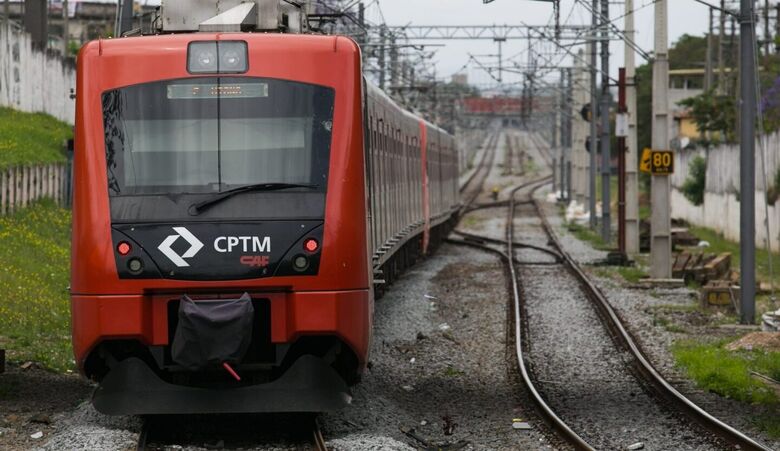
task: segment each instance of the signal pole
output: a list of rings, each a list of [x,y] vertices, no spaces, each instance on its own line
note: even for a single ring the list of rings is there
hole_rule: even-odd
[[[598,20],[599,0],[593,0],[592,5],[592,24],[590,44],[590,83],[591,81],[590,106],[591,115],[590,122],[590,146],[589,159],[590,163],[589,172],[589,204],[590,226],[593,230],[597,227],[596,206],[596,173],[598,141],[597,128],[598,106],[597,89],[597,58]]]
[[[668,81],[669,64],[668,59],[668,51],[667,0],[658,0],[655,4],[655,60],[653,64],[653,97],[652,146],[654,150],[667,150],[669,146]],[[670,181],[668,175],[652,175],[651,193],[652,205],[651,228],[651,277],[659,279],[671,278],[671,244]]]
[[[626,187],[625,222],[625,236],[626,252],[630,255],[640,253],[639,238],[638,180],[637,170],[638,166],[637,110],[637,98],[635,80],[635,52],[629,45],[625,45],[626,102],[626,107],[628,111],[628,135],[626,139],[626,174],[625,179]],[[633,42],[635,37],[634,20],[634,0],[626,0],[625,35],[627,40]]]
[[[755,267],[755,130],[756,102],[754,36],[755,30],[753,4],[753,0],[741,0],[740,5],[740,90],[740,187],[740,273],[740,321],[744,324],[753,324],[755,315],[755,292],[756,288]]]

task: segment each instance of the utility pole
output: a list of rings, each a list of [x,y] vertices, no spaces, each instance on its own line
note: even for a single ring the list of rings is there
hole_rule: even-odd
[[[601,9],[601,16],[602,20],[601,31],[601,103],[599,108],[601,123],[601,137],[600,144],[602,159],[601,173],[602,177],[602,238],[605,243],[609,243],[611,234],[611,214],[610,210],[611,192],[610,181],[611,177],[610,128],[610,97],[609,88],[610,84],[609,71],[609,0],[602,0]]]
[[[589,124],[580,118],[578,121],[578,140],[576,152],[578,165],[577,174],[577,201],[584,206],[589,206],[589,168],[588,164],[589,160],[589,153],[586,152],[585,144],[589,135]],[[589,101],[589,94],[587,88],[589,85],[590,75],[585,62],[585,53],[581,48],[578,53],[577,66],[577,95],[578,101],[577,106],[580,108],[584,107]]]
[[[48,16],[47,12],[48,2],[45,0],[24,0],[24,23],[26,31],[30,34],[33,47],[40,49],[46,49],[48,46]]]
[[[566,137],[567,133],[566,122],[566,106],[568,102],[567,98],[566,81],[566,69],[561,69],[560,82],[559,104],[557,108],[556,114],[559,118],[560,122],[560,140],[559,144],[560,150],[560,160],[559,164],[560,168],[560,199],[565,201],[566,197],[567,180],[566,173]]]
[[[718,62],[717,93],[722,96],[725,92],[725,68],[724,51],[725,29],[725,21],[726,17],[724,12],[725,10],[725,0],[721,0],[720,4],[719,19],[719,28],[718,51]]]
[[[589,173],[589,198],[590,228],[595,229],[597,225],[596,208],[596,172],[598,145],[598,139],[597,120],[598,116],[597,55],[597,44],[599,19],[598,15],[599,5],[599,0],[593,0],[592,5],[592,24],[590,44],[590,74],[591,78],[590,109],[591,113],[590,124],[590,153],[589,158],[590,162]]]
[[[764,25],[764,55],[765,57],[769,56],[770,52],[770,44],[771,38],[770,29],[769,8],[770,10],[769,0],[765,0],[764,5],[763,11]]]
[[[4,17],[3,22],[6,26],[7,25],[10,19],[10,0],[4,0],[4,9],[3,7]]]
[[[69,55],[69,11],[68,0],[63,0],[62,6],[63,8],[63,48],[62,52],[63,58],[67,58]]]
[[[396,37],[394,33],[390,37],[390,85],[392,89],[397,89],[399,85],[399,55],[398,48],[396,45]]]
[[[625,230],[626,252],[630,255],[640,253],[639,237],[638,176],[637,96],[635,76],[635,51],[629,45],[625,45],[626,105],[628,116],[628,135],[626,139],[626,179]],[[634,0],[626,0],[625,35],[627,41],[634,42],[635,38],[634,17]]]
[[[502,48],[503,44],[507,40],[504,38],[494,38],[494,42],[496,42],[498,46],[498,79],[499,83],[503,83],[503,59]]]
[[[133,0],[119,0],[117,3],[117,18],[115,26],[115,37],[121,37],[122,34],[132,29],[133,13]]]
[[[654,150],[667,150],[669,145],[668,82],[669,65],[668,60],[668,49],[667,0],[659,0],[655,5],[655,43],[654,50],[655,60],[653,64],[653,99],[652,146]],[[664,279],[671,277],[671,246],[670,181],[668,175],[652,175],[651,195],[652,199],[651,240],[651,274],[653,278]]]
[[[713,43],[714,9],[709,7],[709,31],[707,35],[707,41],[705,67],[704,90],[709,91],[713,86]]]
[[[741,90],[740,115],[742,119],[740,123],[740,269],[740,321],[744,324],[753,324],[755,315],[755,292],[756,288],[755,265],[755,137],[756,103],[754,37],[754,13],[752,0],[740,0],[740,35],[741,53],[740,58]]]
[[[626,192],[625,188],[626,170],[626,136],[619,136],[617,140],[618,164],[618,188],[619,192],[618,197],[618,251],[624,259],[626,255],[625,212],[625,202]],[[626,72],[625,68],[619,68],[618,107],[618,114],[623,115],[627,113],[626,98]]]
[[[385,48],[386,44],[386,29],[382,25],[380,31],[379,56],[378,64],[379,68],[379,85],[380,89],[384,90],[386,86],[386,60],[385,56],[386,52]]]
[[[568,68],[566,72],[567,77],[566,96],[566,101],[564,110],[565,114],[566,132],[566,142],[565,146],[566,160],[566,186],[567,190],[566,195],[566,201],[569,202],[572,200],[572,145],[573,131],[572,127],[573,123],[572,119],[573,111],[573,92],[572,69]]]

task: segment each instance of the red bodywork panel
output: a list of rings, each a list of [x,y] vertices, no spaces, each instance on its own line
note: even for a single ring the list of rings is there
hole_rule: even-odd
[[[369,343],[373,300],[367,244],[366,202],[360,50],[349,38],[329,36],[233,33],[199,33],[195,34],[139,37],[94,41],[83,47],[78,58],[74,178],[72,262],[71,281],[74,348],[77,362],[81,367],[90,351],[103,339],[132,338],[150,345],[167,344],[166,302],[186,293],[191,296],[246,292],[271,299],[272,311],[272,338],[274,342],[289,342],[302,334],[329,334],[341,337],[364,364]],[[249,70],[240,76],[276,78],[325,86],[336,90],[322,254],[318,275],[227,281],[190,281],[158,279],[118,279],[112,243],[101,96],[106,91],[135,84],[196,76],[186,72],[187,44],[203,40],[245,40],[248,44]]]

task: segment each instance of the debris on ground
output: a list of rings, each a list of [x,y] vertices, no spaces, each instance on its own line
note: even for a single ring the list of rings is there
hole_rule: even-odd
[[[520,430],[528,430],[532,429],[529,423],[524,421],[522,419],[514,418],[512,424],[513,429]]]
[[[761,350],[773,352],[780,352],[780,332],[752,332],[742,337],[737,340],[726,345],[726,349],[731,351],[744,350]]]
[[[574,200],[569,203],[565,213],[566,223],[574,223],[580,225],[584,225],[588,224],[590,220],[590,216],[585,207],[584,204],[581,204]],[[597,213],[599,207],[597,205]]]
[[[43,435],[44,435],[42,431],[38,431],[34,433],[29,436],[34,439],[39,439],[43,437]]]
[[[19,366],[21,369],[25,370],[30,368],[33,366],[33,362],[29,361],[28,361]]]
[[[631,451],[643,449],[644,447],[644,443],[642,442],[637,442],[627,447],[627,450]]]
[[[452,417],[448,415],[445,415],[441,418],[444,422],[443,426],[443,430],[445,435],[451,435],[454,433],[454,429],[459,425],[455,423]]]
[[[52,423],[52,420],[50,416],[44,413],[38,413],[34,415],[29,419],[29,423],[33,423],[46,424],[47,425]]]
[[[776,312],[769,312],[762,315],[762,330],[770,332],[780,332],[780,308]]]
[[[676,255],[673,263],[672,276],[675,278],[681,278],[687,281],[693,281],[703,285],[709,281],[722,279],[727,280],[732,280],[731,269],[731,253],[726,252],[719,254],[696,252],[683,251]]]

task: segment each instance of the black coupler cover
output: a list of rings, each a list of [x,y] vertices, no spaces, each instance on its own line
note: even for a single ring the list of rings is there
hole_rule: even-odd
[[[174,362],[191,371],[195,371],[218,366],[225,362],[237,364],[241,361],[250,345],[253,329],[254,311],[249,293],[244,293],[239,299],[215,300],[204,300],[194,301],[185,295],[181,298],[178,314],[178,323],[172,346],[172,358]]]

